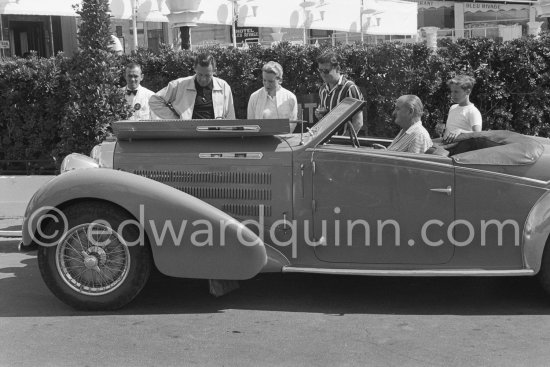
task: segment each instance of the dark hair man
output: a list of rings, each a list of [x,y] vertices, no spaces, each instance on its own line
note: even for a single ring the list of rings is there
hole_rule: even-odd
[[[177,79],[172,81],[164,88],[152,96],[149,101],[152,111],[159,117],[163,119],[213,119],[218,118],[231,119],[235,119],[235,115],[233,103],[233,98],[230,86],[225,81],[214,76],[216,69],[216,62],[212,55],[204,53],[198,55],[195,60],[194,65],[195,75]]]
[[[124,75],[127,85],[121,89],[124,92],[126,100],[133,110],[133,114],[129,118],[129,120],[148,120],[154,118],[150,111],[149,102],[150,97],[155,93],[139,84],[144,78],[140,64],[134,63],[129,63],[125,68],[125,73]]]
[[[320,103],[318,108],[315,112],[317,118],[320,119],[337,105],[340,101],[346,97],[351,97],[356,99],[363,100],[363,97],[358,87],[352,81],[347,79],[344,75],[341,75],[341,66],[340,57],[334,51],[326,51],[317,58],[318,67],[318,71],[324,83],[319,90]],[[360,130],[363,124],[363,115],[361,111],[353,116],[352,121],[353,126],[356,133]],[[347,134],[347,124],[338,134]]]

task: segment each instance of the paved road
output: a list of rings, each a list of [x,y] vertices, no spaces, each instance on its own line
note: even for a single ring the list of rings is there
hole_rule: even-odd
[[[279,366],[500,366],[548,366],[550,362],[550,302],[541,292],[534,279],[521,278],[387,278],[304,275],[263,275],[241,284],[241,289],[218,299],[209,296],[205,281],[172,279],[156,275],[133,303],[121,311],[106,313],[85,313],[75,311],[61,303],[47,290],[40,277],[34,253],[16,253],[16,241],[0,240],[0,366]]]

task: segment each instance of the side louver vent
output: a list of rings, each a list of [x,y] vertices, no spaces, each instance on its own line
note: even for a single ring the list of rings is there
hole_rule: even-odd
[[[133,173],[161,182],[186,183],[196,183],[243,184],[248,184],[271,185],[271,173],[255,172],[206,172],[184,171],[159,171],[137,170]]]
[[[238,172],[228,171],[208,172],[186,171],[137,170],[136,170],[133,173],[165,184],[212,204],[228,214],[243,217],[253,217],[258,218],[262,209],[264,217],[271,217],[272,213],[271,203],[272,199],[272,191],[271,186],[272,178],[270,173],[258,172]]]
[[[258,205],[234,204],[224,204],[221,209],[225,212],[228,213],[239,216],[251,217],[259,217],[260,213],[260,209],[263,208],[264,216],[269,218],[271,215],[271,206],[264,206],[262,207]]]
[[[262,201],[271,200],[271,190],[267,189],[230,188],[223,187],[174,187],[193,196],[204,199],[223,199],[246,200],[258,200]]]

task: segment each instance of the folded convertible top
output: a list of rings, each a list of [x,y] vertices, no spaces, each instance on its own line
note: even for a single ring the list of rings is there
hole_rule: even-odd
[[[467,165],[526,165],[535,163],[544,152],[544,145],[550,144],[550,139],[531,137],[510,131],[500,130],[476,132],[461,135],[456,139],[460,142],[451,150],[451,154],[456,163]]]

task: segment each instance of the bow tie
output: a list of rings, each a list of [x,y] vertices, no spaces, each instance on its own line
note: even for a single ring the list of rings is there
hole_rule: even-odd
[[[131,94],[136,95],[137,93],[137,89],[135,90],[131,90],[127,89],[126,92],[127,95],[133,95]]]

